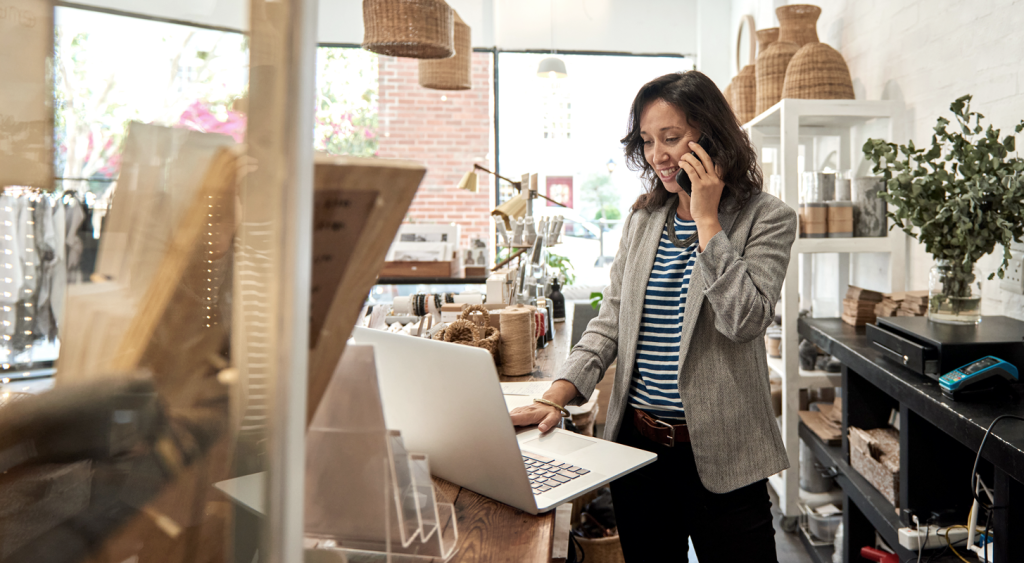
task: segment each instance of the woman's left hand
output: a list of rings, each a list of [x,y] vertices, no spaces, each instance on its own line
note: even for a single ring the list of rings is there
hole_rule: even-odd
[[[678,164],[685,171],[691,180],[692,190],[689,209],[694,221],[711,220],[717,221],[719,204],[724,187],[724,183],[721,177],[721,169],[713,164],[707,152],[697,142],[689,142],[689,148],[697,154],[688,153],[682,157]]]

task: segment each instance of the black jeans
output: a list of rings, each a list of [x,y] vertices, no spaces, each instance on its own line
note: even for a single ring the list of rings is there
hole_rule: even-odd
[[[774,526],[766,479],[724,494],[711,493],[700,483],[690,443],[680,443],[671,448],[657,444],[639,434],[633,426],[631,409],[627,409],[619,440],[622,444],[657,453],[658,460],[611,483],[615,515],[626,563],[642,563],[666,561],[687,561],[688,539],[692,537],[695,552],[701,563],[777,563]]]

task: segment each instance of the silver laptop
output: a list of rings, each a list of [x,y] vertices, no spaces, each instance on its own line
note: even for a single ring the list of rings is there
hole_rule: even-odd
[[[408,451],[427,454],[433,475],[532,514],[542,513],[654,461],[656,454],[555,428],[544,435],[535,427],[517,430],[512,424],[491,355],[483,349],[357,327],[352,334],[356,343],[373,345],[386,426],[390,429],[399,430]]]

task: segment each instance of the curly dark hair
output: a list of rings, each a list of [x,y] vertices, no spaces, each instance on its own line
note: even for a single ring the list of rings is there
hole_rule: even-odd
[[[631,207],[635,211],[642,209],[655,210],[675,195],[666,190],[662,182],[644,156],[644,143],[640,133],[641,114],[650,102],[661,99],[679,109],[691,125],[695,126],[710,139],[715,164],[721,168],[726,189],[733,195],[732,201],[737,210],[743,207],[750,199],[761,191],[763,180],[754,149],[723,95],[714,82],[701,72],[694,70],[664,75],[649,82],[640,89],[633,102],[630,114],[627,135],[620,141],[623,145],[626,163],[631,170],[640,171],[646,190]],[[720,209],[727,198],[723,192]]]

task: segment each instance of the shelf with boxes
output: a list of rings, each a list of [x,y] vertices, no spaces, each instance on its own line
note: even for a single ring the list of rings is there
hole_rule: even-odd
[[[854,236],[823,238],[798,237],[794,243],[782,293],[781,358],[770,358],[769,366],[782,377],[782,432],[792,468],[769,480],[779,495],[781,511],[791,525],[801,513],[798,504],[799,442],[798,434],[800,390],[837,386],[836,376],[800,371],[796,348],[798,344],[797,323],[801,296],[810,300],[813,277],[812,254],[834,253],[839,255],[839,269],[828,272],[829,277],[835,280],[837,296],[845,295],[850,279],[850,255],[857,253],[888,253],[890,257],[890,286],[895,291],[901,291],[905,284],[906,236],[900,231],[886,231],[884,213],[878,218],[877,210],[871,214],[882,225],[869,233],[882,236],[857,236],[858,202],[853,203]],[[860,147],[853,145],[858,129],[867,126],[885,128],[891,138],[893,108],[889,101],[825,100],[784,99],[744,125],[764,169],[765,149],[774,149],[773,176],[767,183],[777,187],[777,196],[799,214],[801,176],[809,171],[816,140],[823,138],[838,139],[835,167],[840,170],[850,170],[861,160]],[[864,196],[876,197],[874,192]]]
[[[855,560],[860,546],[873,544],[876,531],[903,560],[916,560],[918,553],[899,545],[899,528],[913,528],[912,515],[918,515],[922,525],[936,513],[949,524],[966,524],[972,501],[968,481],[978,449],[987,428],[1000,415],[1024,416],[1024,402],[1019,394],[999,394],[958,402],[944,396],[933,379],[890,361],[868,340],[863,327],[853,327],[837,319],[800,319],[799,333],[843,363],[842,445],[829,447],[809,428],[801,424],[800,436],[823,465],[834,467],[848,507],[844,522],[847,561]],[[1024,543],[1016,533],[1024,524],[1024,424],[1008,420],[992,429],[977,468],[987,486],[993,489],[994,503],[999,509],[992,511],[991,521],[995,563],[1024,560]],[[897,461],[886,471],[878,471],[878,464],[884,465],[880,445],[858,446],[858,428],[873,435],[882,432],[898,436]],[[939,561],[959,561],[947,556]],[[979,525],[984,527],[986,518],[979,518]]]

